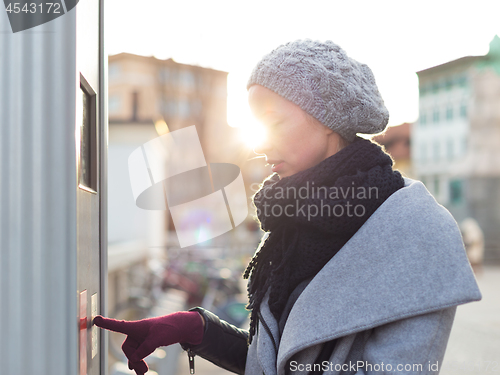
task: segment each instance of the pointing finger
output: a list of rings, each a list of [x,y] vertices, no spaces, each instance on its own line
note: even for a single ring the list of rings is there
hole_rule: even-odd
[[[93,322],[95,325],[105,329],[125,334],[135,333],[135,322],[131,321],[117,320],[103,317],[99,315],[94,318]]]

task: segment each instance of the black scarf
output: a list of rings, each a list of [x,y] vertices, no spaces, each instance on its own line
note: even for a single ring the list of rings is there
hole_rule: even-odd
[[[250,262],[244,274],[245,279],[250,278],[248,289],[249,302],[247,306],[251,311],[249,344],[256,330],[257,314],[266,291],[270,286],[269,307],[278,322],[291,293],[300,282],[317,274],[323,267],[342,247],[389,196],[404,186],[404,180],[400,173],[392,169],[393,162],[391,157],[383,151],[379,145],[363,138],[357,137],[355,141],[315,166],[288,177],[280,179],[276,173],[267,178],[253,198],[262,230],[270,233]]]

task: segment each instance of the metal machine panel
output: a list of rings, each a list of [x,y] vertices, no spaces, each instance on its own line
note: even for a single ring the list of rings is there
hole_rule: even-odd
[[[49,375],[86,373],[90,375],[105,374],[107,349],[105,340],[98,330],[91,327],[92,317],[99,313],[105,315],[106,265],[106,145],[107,141],[106,86],[107,57],[103,43],[103,1],[87,0],[62,16],[26,31],[11,33],[6,12],[0,12],[0,305],[0,353],[1,373]],[[94,134],[87,133],[88,138],[96,140],[89,150],[88,172],[79,188],[78,152],[82,150],[76,138],[77,119],[85,107],[89,109],[86,116],[93,121]],[[85,366],[80,365],[80,357],[85,357]],[[81,112],[77,111],[77,102],[83,106]]]
[[[0,338],[1,374],[76,374],[78,369],[78,331],[74,319],[78,315],[76,289],[76,178],[74,128],[67,126],[75,121],[76,63],[76,14],[72,12],[32,29],[13,34],[10,30],[6,12],[0,12],[0,128]]]

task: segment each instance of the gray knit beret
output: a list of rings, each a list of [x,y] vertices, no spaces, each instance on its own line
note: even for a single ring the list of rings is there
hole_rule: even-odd
[[[348,57],[342,49],[331,41],[322,42],[309,40],[297,40],[280,46],[262,58],[253,71],[247,85],[247,89],[256,84],[262,85],[297,105],[312,116],[349,141],[354,141],[356,133],[373,134],[382,132],[387,126],[389,115],[376,85],[375,79],[371,70],[368,66]]]

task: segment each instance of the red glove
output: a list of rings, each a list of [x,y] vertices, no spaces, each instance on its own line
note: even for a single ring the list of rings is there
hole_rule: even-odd
[[[202,342],[204,329],[202,318],[198,312],[194,311],[187,312],[182,311],[163,316],[135,321],[127,321],[105,318],[99,315],[95,317],[93,321],[95,325],[105,329],[128,335],[121,348],[129,360],[129,368],[134,370],[137,375],[143,375],[148,371],[148,367],[143,359],[149,355],[157,348],[161,346],[167,346],[176,343],[188,343],[196,346]]]

